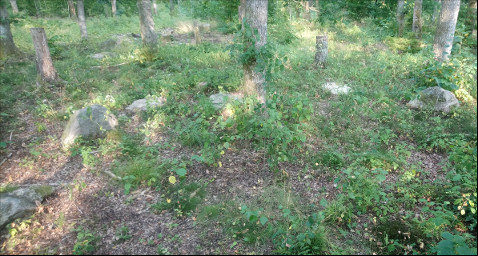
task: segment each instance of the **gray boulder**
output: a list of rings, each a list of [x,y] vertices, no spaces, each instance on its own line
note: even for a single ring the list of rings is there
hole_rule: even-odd
[[[334,82],[328,82],[323,85],[323,88],[328,91],[334,95],[344,94],[348,94],[350,92],[351,88],[345,85],[339,85]]]
[[[71,117],[63,133],[61,140],[64,147],[68,147],[74,142],[76,138],[80,137],[87,138],[94,138],[103,137],[107,131],[114,129],[118,124],[116,117],[112,114],[106,112],[108,112],[106,108],[100,105],[95,104],[91,106],[75,111]]]
[[[427,109],[444,112],[448,113],[452,108],[461,106],[458,100],[453,93],[440,87],[436,86],[435,87],[431,87],[424,90],[420,92],[417,98],[410,101],[407,106],[413,109]]]
[[[34,186],[27,188],[23,188],[17,189],[13,191],[4,193],[0,193],[0,230],[6,225],[14,221],[15,219],[24,217],[35,212],[37,205],[42,202],[45,197],[53,193],[54,191],[53,187],[46,185],[41,186]]]
[[[238,100],[243,98],[243,95],[238,93],[231,94],[217,93],[219,94],[214,94],[209,97],[213,105],[214,109],[219,110],[217,109],[222,109],[226,104],[232,100]]]
[[[131,113],[142,112],[140,111],[145,111],[149,108],[153,108],[160,107],[164,105],[166,101],[163,97],[147,97],[144,99],[136,100],[130,105],[126,108],[127,111]]]

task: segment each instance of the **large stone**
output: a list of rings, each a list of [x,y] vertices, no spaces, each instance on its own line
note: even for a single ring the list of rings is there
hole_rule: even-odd
[[[126,108],[127,111],[133,113],[149,110],[148,109],[159,107],[164,105],[166,101],[163,97],[147,97],[144,99],[136,100],[130,105]]]
[[[328,91],[334,95],[343,94],[347,94],[350,92],[351,88],[345,85],[339,85],[334,82],[328,82],[323,85],[323,88]]]
[[[54,191],[53,187],[45,185],[41,186],[34,186],[27,188],[20,188],[13,191],[4,193],[0,193],[0,230],[6,225],[12,222],[16,219],[25,217],[35,212],[37,205],[42,202],[45,197],[53,193]]]
[[[107,109],[100,105],[95,104],[91,106],[75,111],[71,117],[63,133],[61,140],[64,147],[70,146],[78,137],[82,137],[86,139],[93,138],[103,137],[107,131],[114,129],[117,126],[118,122],[116,118],[113,114],[108,113]]]
[[[213,105],[213,106],[216,110],[221,109],[229,102],[232,100],[238,100],[243,98],[243,95],[238,93],[229,94],[219,93],[218,94],[214,94],[209,97]]]
[[[413,109],[427,109],[431,110],[444,112],[448,113],[452,108],[461,106],[458,100],[452,92],[437,86],[431,87],[420,92],[417,98],[410,101],[407,106]]]

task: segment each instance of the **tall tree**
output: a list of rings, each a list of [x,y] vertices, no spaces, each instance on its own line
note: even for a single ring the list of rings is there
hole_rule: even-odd
[[[238,7],[238,15],[239,23],[242,23],[243,19],[245,16],[245,0],[240,0],[240,5]]]
[[[10,5],[11,3],[12,10],[14,14],[18,13],[19,11],[16,0],[10,0]]]
[[[10,27],[9,19],[8,18],[8,14],[6,6],[7,4],[5,0],[0,0],[0,59],[13,55],[17,53],[17,49],[14,43],[13,38]]]
[[[414,11],[413,16],[413,20],[412,31],[414,32],[415,36],[417,39],[421,39],[422,35],[422,8],[423,0],[415,0]]]
[[[83,40],[87,40],[88,36],[86,24],[86,21],[84,9],[84,0],[79,0],[77,1],[78,15],[78,21],[80,28],[81,36]]]
[[[403,36],[403,33],[405,21],[405,10],[404,5],[405,7],[405,1],[403,0],[398,0],[397,8],[397,12],[396,17],[397,15],[398,29],[398,36],[401,37]]]
[[[69,0],[67,1],[69,10],[70,18],[73,19],[77,19],[77,17],[75,5],[73,1],[74,0]]]
[[[439,15],[441,7],[442,0],[434,0],[434,10],[432,16],[432,24],[436,24],[435,23]]]
[[[252,33],[251,37],[254,37],[255,45],[251,45],[248,47],[255,47],[257,53],[266,44],[267,40],[267,27],[268,5],[268,0],[245,0],[245,21],[252,30],[257,31],[258,38],[255,37],[256,33]],[[261,103],[266,103],[266,89],[265,70],[258,70],[257,60],[255,59],[243,65],[244,73],[243,90],[245,94],[256,96]],[[247,29],[244,23],[242,26],[243,30]]]
[[[169,0],[169,4],[170,14],[172,17],[174,10],[174,0]]]
[[[159,14],[157,12],[157,0],[153,0],[153,9],[154,15],[155,15]]]
[[[117,7],[116,4],[116,0],[111,0],[112,10],[112,16],[115,17],[116,15],[117,8],[115,7]]]
[[[140,23],[141,35],[142,41],[144,46],[151,49],[156,49],[157,45],[157,40],[158,42],[157,36],[154,30],[154,19],[153,21],[151,6],[152,8],[151,0],[137,0],[137,4],[139,12]]]
[[[43,28],[31,28],[31,33],[36,54],[36,64],[38,75],[42,82],[45,82],[50,84],[58,82],[60,79],[54,66],[51,57],[46,36],[45,32]]]
[[[438,61],[447,61],[451,52],[456,26],[458,16],[460,7],[460,0],[447,0],[442,2],[442,6],[438,23],[434,40],[433,48],[435,57]]]
[[[473,35],[476,36],[476,30],[477,14],[477,0],[469,0],[468,11],[468,22],[469,27],[472,32]]]

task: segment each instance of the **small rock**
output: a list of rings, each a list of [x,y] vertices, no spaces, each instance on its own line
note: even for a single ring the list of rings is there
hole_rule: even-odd
[[[338,85],[334,82],[327,82],[327,83],[323,85],[323,87],[324,89],[329,91],[334,95],[343,94],[347,94],[350,92],[351,88],[345,85]]]
[[[107,109],[100,105],[95,104],[91,106],[75,111],[71,117],[63,133],[61,140],[64,147],[66,148],[72,144],[77,137],[92,138],[103,137],[105,134],[105,132],[113,129],[117,126],[118,122],[115,116],[112,114],[107,113]]]
[[[435,111],[439,111],[443,112],[448,113],[452,108],[461,106],[458,100],[452,92],[437,86],[431,87],[420,92],[417,98],[410,101],[407,106],[413,109],[431,109]]]
[[[114,54],[110,52],[101,52],[103,53],[98,53],[88,56],[91,58],[100,60],[106,57],[110,57],[114,56]]]
[[[6,225],[14,221],[15,219],[24,217],[30,214],[34,213],[37,207],[37,202],[41,202],[47,196],[48,196],[54,192],[54,188],[50,186],[46,185],[40,186],[34,186],[27,188],[20,188],[13,191],[4,193],[0,193],[0,230]]]
[[[166,99],[162,97],[147,97],[144,99],[136,100],[130,105],[126,108],[127,111],[133,113],[142,111],[146,111],[149,107],[150,108],[160,107],[164,105],[166,101]]]
[[[214,108],[217,110],[223,108],[226,104],[228,102],[231,100],[238,100],[243,98],[243,95],[238,93],[231,94],[227,94],[219,93],[218,94],[214,94],[209,97],[212,103]]]

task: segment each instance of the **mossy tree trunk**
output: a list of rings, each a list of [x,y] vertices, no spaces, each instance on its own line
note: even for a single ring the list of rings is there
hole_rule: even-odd
[[[414,11],[413,16],[413,20],[412,31],[414,32],[415,36],[415,38],[420,39],[422,38],[422,10],[423,0],[415,0]]]
[[[8,17],[8,12],[6,6],[6,1],[2,0],[0,0],[0,59],[17,54],[19,52],[18,51],[14,43],[13,38],[11,31],[10,24]]]
[[[74,0],[69,0],[67,1],[69,10],[70,17],[71,19],[75,19],[76,21],[77,17],[75,5],[73,1]]]
[[[88,39],[88,35],[87,31],[85,14],[84,9],[84,0],[79,0],[77,1],[78,15],[78,22],[80,27],[81,37],[83,40],[87,40]]]
[[[137,4],[139,11],[140,25],[141,35],[143,46],[148,48],[151,50],[156,50],[158,41],[157,36],[154,30],[155,25],[153,19],[151,7],[152,7],[151,0],[137,0]]]
[[[267,27],[268,5],[268,0],[245,0],[245,22],[255,31],[257,31],[258,38],[255,38],[255,47],[257,52],[267,43]],[[255,95],[259,101],[264,104],[266,101],[266,89],[265,70],[258,70],[257,61],[255,60],[251,63],[243,64],[244,73],[243,90],[246,95]],[[243,24],[243,31],[245,28],[245,24]],[[252,36],[256,36],[254,32]]]
[[[41,81],[51,84],[59,81],[60,80],[51,58],[49,49],[47,39],[45,32],[43,28],[31,28],[31,33],[36,54],[36,65],[38,74]]]
[[[453,42],[456,26],[458,16],[460,7],[460,0],[447,0],[442,2],[442,6],[438,23],[434,40],[433,48],[435,57],[438,61],[447,61],[452,50]]]
[[[321,68],[325,68],[325,64],[328,56],[328,36],[326,35],[318,35],[316,38],[316,52],[314,62],[314,66],[315,68],[319,67]]]
[[[397,12],[396,17],[397,15],[398,29],[398,36],[401,37],[403,36],[403,33],[405,21],[405,10],[404,5],[405,7],[405,1],[403,0],[398,0],[397,8]]]

